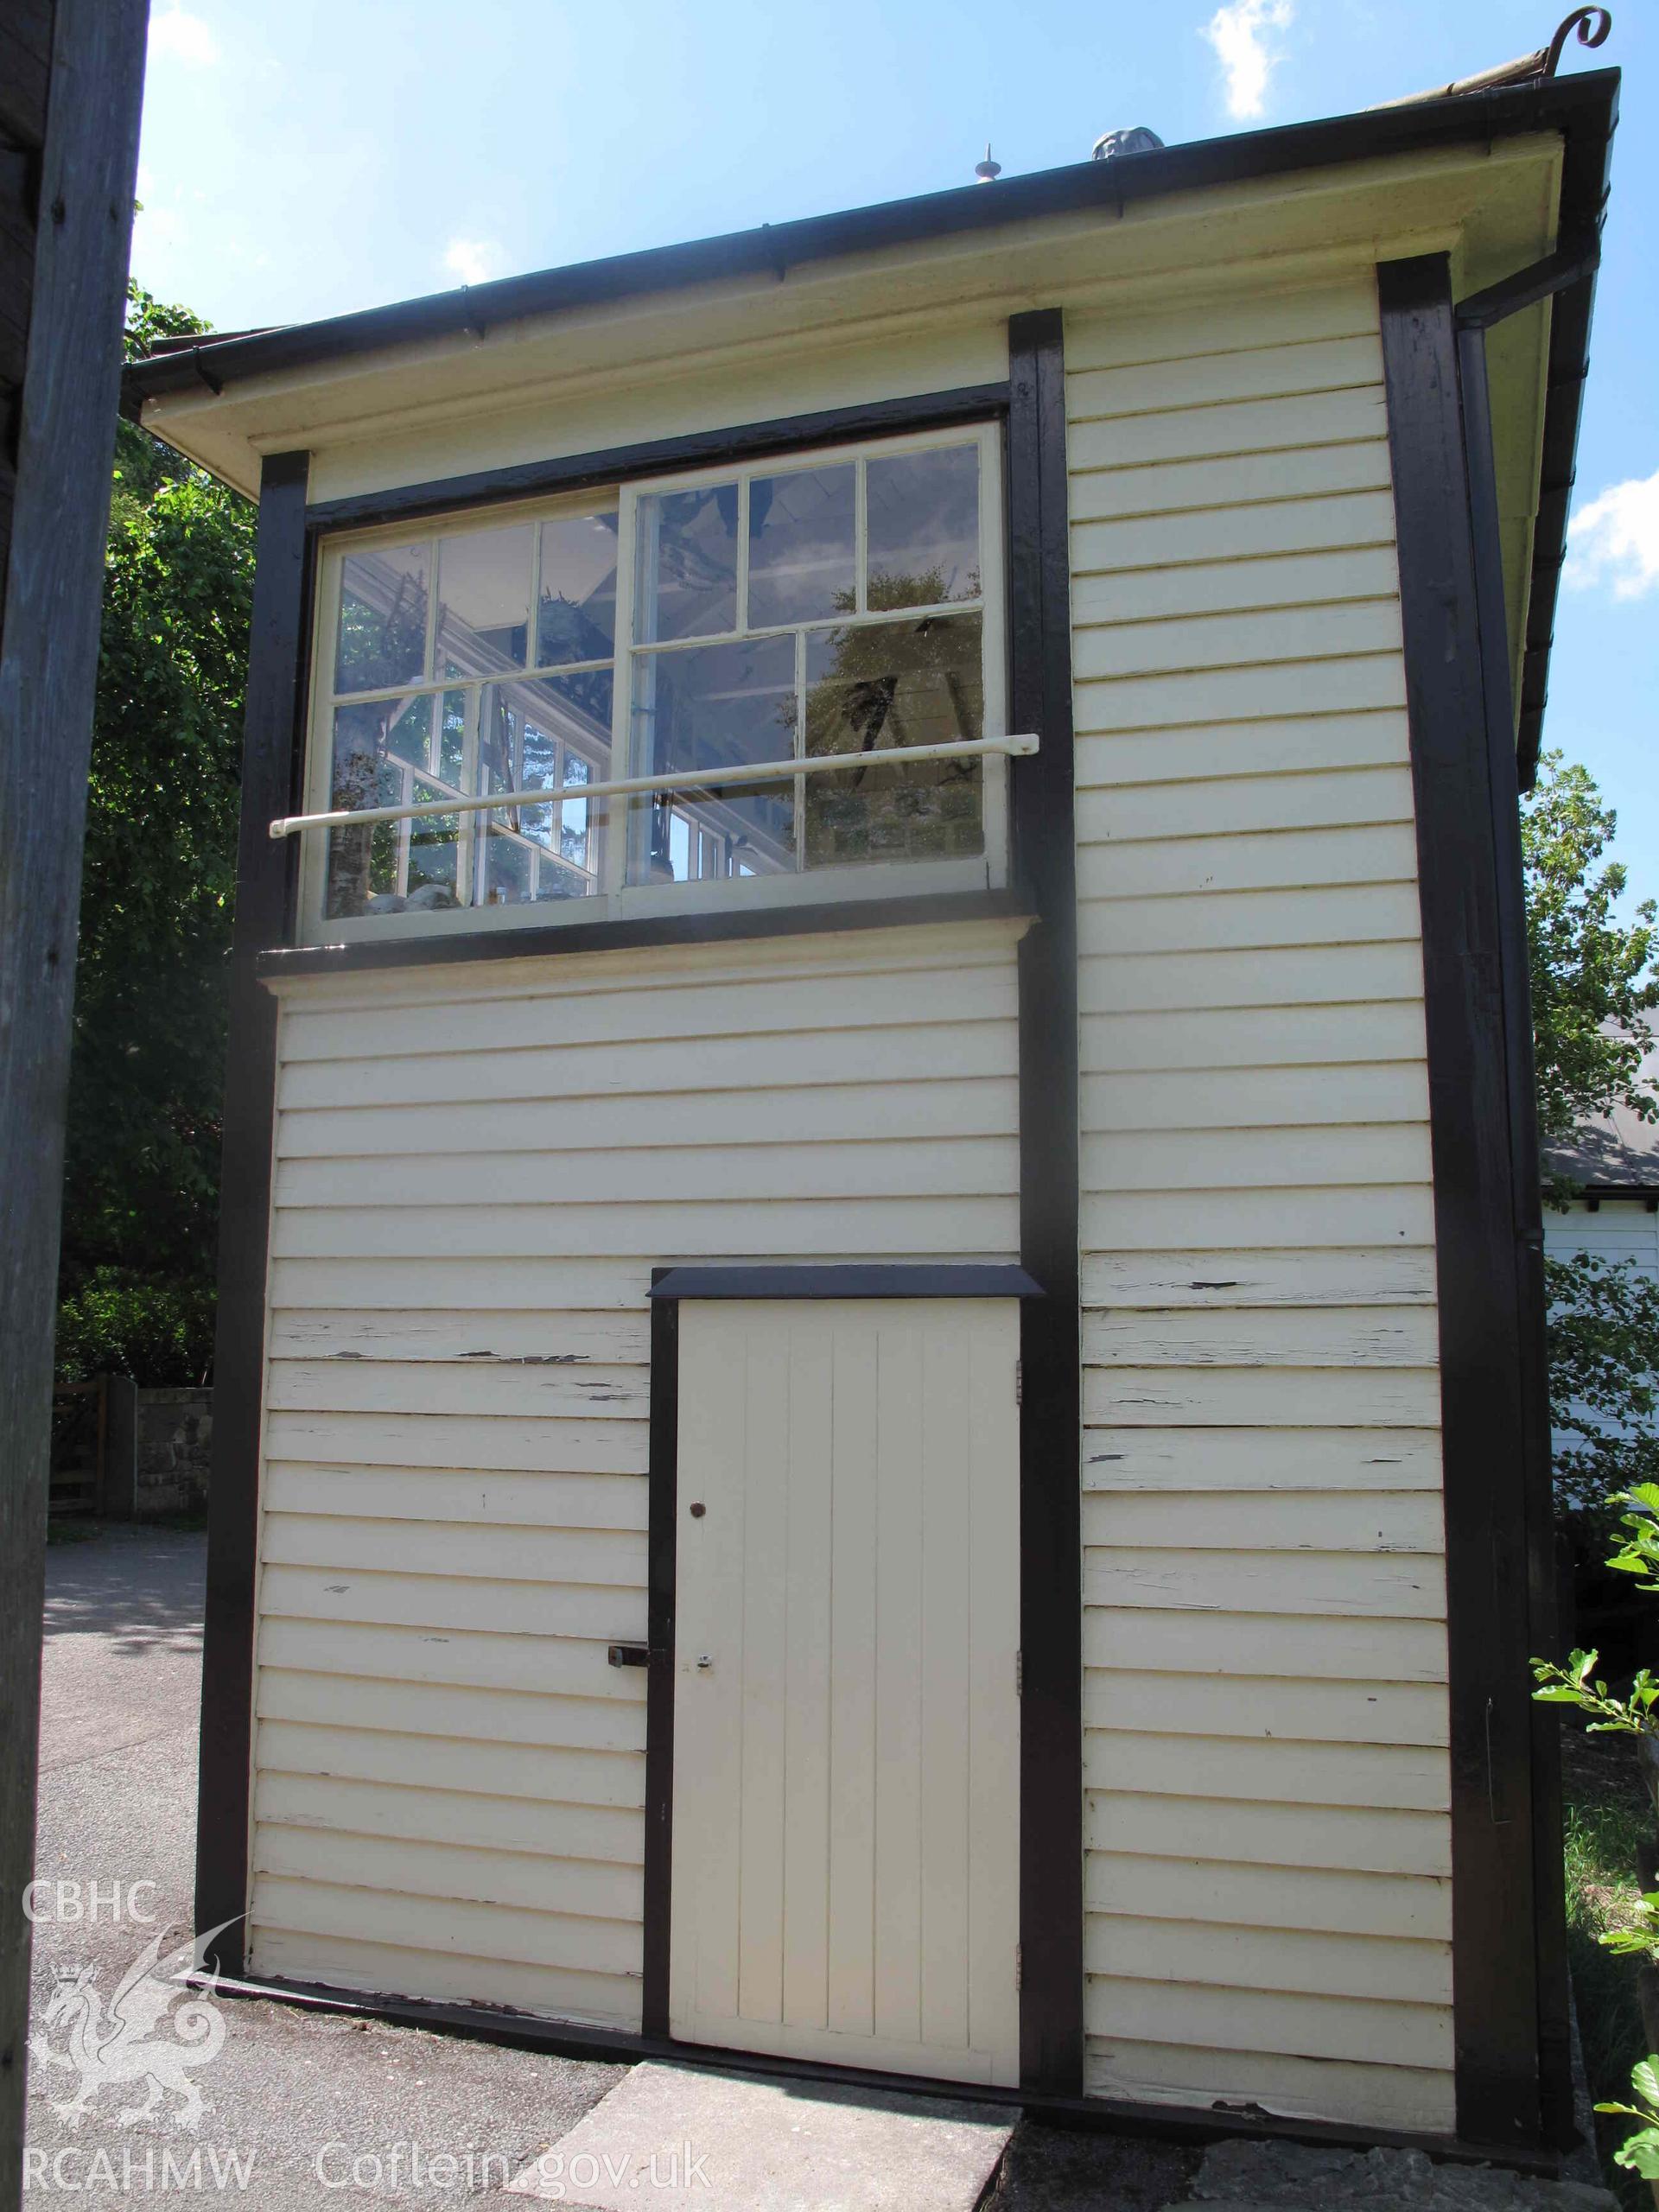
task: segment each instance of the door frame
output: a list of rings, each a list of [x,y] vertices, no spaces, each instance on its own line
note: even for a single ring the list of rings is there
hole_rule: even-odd
[[[1042,1298],[1043,1289],[1022,1268],[1012,1263],[918,1263],[689,1265],[654,1268],[652,1277],[648,1500],[648,1623],[643,1925],[642,2032],[669,2040],[677,1600],[679,1389],[679,1311],[682,1300],[754,1300]],[[1020,1476],[1022,1503],[1028,1478],[1023,1444]]]

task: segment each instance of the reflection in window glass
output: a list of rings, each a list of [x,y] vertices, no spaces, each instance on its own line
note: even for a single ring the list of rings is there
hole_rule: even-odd
[[[385,756],[391,752],[392,730],[410,717],[418,724],[423,716],[429,717],[429,699],[423,697],[410,701],[396,700],[345,704],[334,709],[332,779],[328,803],[331,810],[359,809],[400,803],[399,798],[380,797],[378,787]]]
[[[444,537],[439,543],[437,672],[447,677],[462,678],[524,667],[528,631],[531,527],[524,524]]]
[[[607,670],[531,680],[521,679],[385,701],[345,702],[335,709],[332,806],[363,809],[518,790],[546,790],[546,804],[337,831],[331,836],[326,871],[325,912],[337,918],[583,896],[594,890],[604,828],[603,804],[562,795],[608,774],[612,674]],[[437,768],[429,766],[435,721]]]
[[[639,656],[635,666],[634,753],[640,772],[668,774],[792,758],[796,704],[794,638],[785,636]],[[793,866],[792,783],[755,786],[724,785],[704,798],[686,794],[641,799],[635,806],[634,880],[686,880],[687,868],[677,863],[669,823],[675,812],[702,826],[710,842],[706,856],[699,849],[690,855],[690,875],[785,870]]]
[[[752,629],[823,619],[852,612],[856,604],[855,466],[850,464],[753,479],[749,493],[749,575],[747,621]]]
[[[493,905],[528,903],[532,898],[535,860],[530,845],[499,825],[503,817],[492,817],[483,855],[484,887],[482,904]]]
[[[613,511],[591,515],[556,518],[541,524],[540,578],[535,657],[537,666],[611,658],[613,652],[616,594],[617,516]]]
[[[588,802],[585,798],[566,798],[561,807],[561,856],[580,866],[587,864]],[[588,762],[571,755],[565,761],[563,781],[566,790],[578,789],[593,779]]]
[[[537,883],[535,896],[538,902],[588,896],[594,888],[590,872],[582,868],[565,864],[557,856],[544,856],[538,863]]]
[[[872,455],[866,463],[868,515],[868,606],[872,612],[977,598],[981,589],[979,541],[977,447],[935,448],[907,454]]]
[[[421,545],[353,553],[342,562],[334,689],[341,694],[381,690],[419,681],[424,673],[427,617],[428,548]]]
[[[409,855],[404,903],[411,910],[440,910],[458,905],[461,855],[461,816],[446,815],[424,817],[408,823]],[[411,787],[411,804],[442,800],[447,794],[431,785],[416,779]]]
[[[607,774],[611,745],[613,682],[612,670],[606,669],[544,677],[512,686],[534,719],[539,712],[549,726],[582,757],[602,764]]]
[[[458,791],[465,788],[465,766],[468,692],[460,690],[449,690],[441,695],[438,774]]]
[[[636,638],[642,643],[730,632],[736,623],[738,486],[731,483],[677,493],[648,495],[638,503],[639,578]]]
[[[872,756],[867,766],[804,779],[804,857],[808,867],[966,855],[982,851],[981,761],[957,760],[882,768],[879,754],[893,748],[978,740],[984,734],[981,620],[977,614],[840,627],[807,638],[806,756],[844,753]]]
[[[387,724],[384,749],[423,772],[429,768],[430,727],[434,701],[429,695],[410,699],[407,702],[390,702],[368,712],[383,714]]]
[[[518,787],[517,768],[522,757],[523,719],[518,686],[491,685],[482,694],[476,788],[479,793],[504,791]]]
[[[340,830],[327,833],[326,864],[326,912],[331,915],[381,910],[376,903],[397,898],[403,839],[401,823],[379,823],[359,830]],[[346,709],[335,716],[335,781],[333,806],[368,808],[404,804],[405,775],[396,762],[380,758],[374,748],[378,733],[373,724],[355,726],[346,718],[362,715],[363,709]]]

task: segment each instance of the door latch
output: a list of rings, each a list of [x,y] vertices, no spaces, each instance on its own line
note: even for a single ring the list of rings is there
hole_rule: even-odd
[[[607,1655],[608,1662],[613,1668],[632,1667],[648,1667],[653,1656],[647,1644],[615,1643],[608,1645]]]

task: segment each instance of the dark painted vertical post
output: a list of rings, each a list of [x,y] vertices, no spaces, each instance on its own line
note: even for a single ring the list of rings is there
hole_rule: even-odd
[[[675,1695],[674,1656],[677,1562],[679,1303],[666,1295],[652,1302],[649,1427],[647,1735],[644,1862],[642,2031],[648,2036],[668,2036]],[[669,1270],[653,1270],[653,1287]]]
[[[309,455],[293,451],[268,456],[263,462],[245,721],[221,1178],[218,1322],[201,1719],[196,1891],[197,1931],[226,1926],[206,1955],[227,1974],[242,1972],[247,1898],[254,1607],[264,1363],[264,1339],[276,1065],[276,1005],[255,976],[257,954],[282,942],[287,928],[290,846],[270,839],[268,823],[294,807],[308,586],[305,510]]]
[[[1450,1675],[1454,1997],[1458,2129],[1466,2139],[1510,2149],[1541,2140],[1528,1588],[1527,1445],[1515,1230],[1515,1187],[1503,910],[1455,330],[1446,257],[1427,256],[1382,264],[1377,278],[1394,483],[1419,868],[1437,1248]]]
[[[1063,323],[1058,309],[1011,318],[1007,474],[1011,728],[1040,735],[1038,755],[1010,764],[1015,874],[1038,918],[1019,948],[1021,1262],[1046,1295],[1021,1301],[1021,1487],[1020,2032],[1022,2085],[1063,2095],[1081,2094],[1084,2056],[1080,1457],[1081,1382],[1078,1284],[1078,1073],[1072,726]]]
[[[41,1603],[65,1116],[87,772],[97,671],[100,597],[144,59],[146,0],[40,0],[0,9],[0,1161],[4,1163],[4,1237],[0,1242],[0,2203],[20,2201],[31,1934],[21,1897],[33,1870]]]
[[[1522,1411],[1531,1652],[1559,1657],[1551,1437],[1548,1398],[1541,1192],[1515,714],[1484,329],[1459,333],[1459,357],[1486,718],[1486,739],[1501,939],[1511,1156],[1511,1199],[1522,1370]],[[1564,2148],[1574,2139],[1562,1836],[1560,1722],[1555,1707],[1531,1705],[1534,1854],[1541,2117],[1546,2140]]]

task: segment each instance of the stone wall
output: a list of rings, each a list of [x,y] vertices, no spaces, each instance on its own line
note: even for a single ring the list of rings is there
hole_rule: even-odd
[[[212,1389],[141,1389],[136,1393],[134,1519],[204,1509],[207,1497],[213,1420]]]

